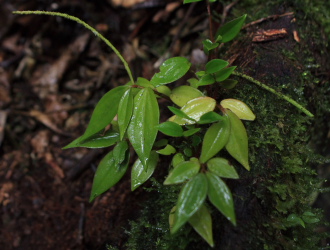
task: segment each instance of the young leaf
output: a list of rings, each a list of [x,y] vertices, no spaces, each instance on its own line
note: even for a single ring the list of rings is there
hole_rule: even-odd
[[[198,97],[204,96],[202,92],[201,92],[197,89],[190,86],[185,85],[174,88],[172,91],[170,98],[174,103],[180,107],[184,106],[187,102]]]
[[[99,132],[82,141],[81,142],[80,137],[75,140],[63,148],[64,149],[72,148],[77,147],[96,148],[101,148],[108,147],[113,145],[120,140],[118,132],[112,130],[108,130],[108,131],[103,134],[104,133]]]
[[[246,130],[243,124],[239,118],[232,112],[230,110],[226,110],[226,112],[229,118],[231,126],[230,131],[228,142],[225,147],[229,154],[245,167],[248,171],[250,168],[248,160],[248,139]]]
[[[181,126],[176,123],[168,121],[163,123],[162,123],[157,126],[158,130],[162,132],[163,134],[174,137],[179,137],[183,135],[183,130]]]
[[[319,222],[320,220],[314,213],[307,211],[303,213],[302,217],[303,221],[310,224]]]
[[[234,80],[227,79],[219,83],[223,88],[228,89],[232,89],[237,85],[238,81]]]
[[[208,54],[208,52],[218,47],[219,45],[219,43],[213,43],[211,40],[207,39],[202,41],[203,45],[204,52],[207,54]]]
[[[191,161],[184,161],[180,163],[179,163],[170,173],[164,182],[164,185],[169,185],[181,183],[190,179],[198,173],[200,169],[200,165],[199,162]]]
[[[189,219],[189,222],[196,232],[212,247],[214,247],[213,237],[212,226],[212,219],[210,213],[205,205],[202,205],[198,211]]]
[[[126,152],[128,148],[128,144],[127,141],[121,141],[114,147],[113,152],[113,157],[115,161],[115,165],[118,165],[122,163],[125,159]]]
[[[147,162],[153,145],[155,141],[158,131],[157,126],[159,122],[159,109],[157,101],[154,92],[149,88],[145,88],[140,91],[134,99],[134,103],[133,114],[129,125],[127,130],[129,139],[132,145],[143,165],[147,167]]]
[[[213,84],[215,81],[215,77],[211,74],[207,74],[203,76],[202,76],[198,83],[198,86],[202,86],[209,85]]]
[[[224,116],[222,121],[212,124],[210,127],[206,132],[203,140],[202,149],[200,159],[201,163],[205,163],[207,161],[219,152],[227,143],[229,138],[230,130],[230,121],[228,117]]]
[[[136,86],[137,85],[144,87],[148,87],[153,88],[155,87],[150,83],[150,81],[145,78],[142,77],[138,77],[136,82]]]
[[[187,182],[183,187],[179,195],[178,201],[176,206],[175,217],[176,219],[172,228],[171,231],[172,234],[177,232],[189,219],[201,206],[204,202],[207,194],[208,187],[206,175],[202,173],[199,173]]]
[[[143,165],[139,159],[136,160],[132,168],[131,173],[131,190],[133,191],[148,180],[151,176],[156,168],[159,157],[159,156],[155,151],[151,151],[150,156],[150,158],[146,167],[144,166]]]
[[[172,146],[168,144],[167,146],[166,144],[166,147],[162,149],[155,151],[159,154],[166,155],[170,155],[176,153],[176,149]]]
[[[80,137],[80,141],[84,140],[105,128],[113,119],[117,113],[120,99],[129,87],[130,86],[120,86],[111,90],[104,95],[97,104],[92,114],[90,121],[86,130],[84,134]]]
[[[195,78],[191,78],[186,81],[190,84],[191,87],[196,88],[198,87],[198,84],[199,80]]]
[[[129,123],[132,115],[133,107],[133,95],[131,91],[131,88],[129,88],[124,94],[121,99],[119,103],[118,112],[118,122],[120,134],[120,140],[122,140],[124,136]]]
[[[225,43],[230,41],[235,38],[241,29],[243,25],[247,15],[246,14],[229,22],[225,24],[221,27],[218,30],[215,35],[215,37],[222,36],[222,38],[221,42]]]
[[[174,58],[167,59],[160,67],[160,72],[155,74],[152,78],[150,82],[156,87],[173,82],[179,79],[186,74],[189,69],[191,65],[191,64],[186,58],[182,57],[172,57]]]
[[[305,224],[303,220],[295,214],[291,214],[287,217],[287,221],[293,226],[300,225],[304,228],[305,228]]]
[[[236,220],[233,201],[232,195],[230,190],[227,186],[219,177],[214,174],[210,172],[206,172],[206,174],[208,182],[208,196],[211,203],[229,220],[232,224],[236,226]]]
[[[125,160],[119,165],[115,164],[115,159],[113,156],[113,151],[111,151],[103,158],[98,166],[97,170],[94,176],[92,189],[90,198],[90,202],[92,202],[95,198],[109,189],[113,186],[122,178],[126,171],[128,166],[129,160],[129,151],[126,151],[126,153]]]
[[[225,108],[230,109],[233,113],[237,115],[239,119],[248,120],[252,121],[255,119],[255,115],[254,114],[248,106],[243,102],[239,100],[233,99],[225,99],[220,102],[220,105]]]
[[[190,129],[188,130],[183,132],[183,136],[188,137],[193,135],[201,130],[201,128],[192,128],[194,129]]]
[[[229,63],[228,62],[221,59],[214,59],[210,61],[205,65],[205,69],[206,73],[211,74],[219,71],[225,67],[229,65]]]
[[[181,108],[181,111],[185,113],[190,119],[188,119],[176,116],[171,117],[169,120],[179,124],[180,125],[194,124],[195,122],[196,121],[199,121],[200,117],[204,114],[206,113],[214,110],[216,103],[216,102],[213,98],[207,97],[199,97],[190,101],[185,105]],[[196,120],[194,121],[191,120],[191,119]]]
[[[221,70],[216,73],[215,74],[215,78],[217,82],[221,82],[225,80],[231,75],[234,70],[235,70],[236,66],[232,66],[232,67],[225,68]]]
[[[215,112],[211,111],[212,112],[209,112],[203,115],[198,122],[198,124],[206,124],[215,122],[220,121],[224,119],[223,116],[222,116]]]
[[[185,159],[182,153],[178,153],[174,155],[172,159],[172,165],[174,168],[178,166],[179,164],[180,163],[184,161]]]
[[[220,158],[214,158],[210,159],[207,163],[208,170],[213,173],[220,177],[227,178],[236,179],[240,178],[239,177],[235,169],[228,161],[228,160],[218,157]]]

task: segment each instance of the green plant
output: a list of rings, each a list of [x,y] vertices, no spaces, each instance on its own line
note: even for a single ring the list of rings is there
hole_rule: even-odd
[[[165,180],[163,185],[171,185],[182,184],[177,203],[170,212],[169,219],[171,233],[176,233],[188,221],[210,246],[214,246],[212,231],[212,220],[208,207],[210,203],[218,209],[232,224],[236,226],[236,220],[232,195],[223,178],[239,179],[237,172],[227,159],[218,156],[219,152],[224,149],[246,169],[250,170],[248,158],[248,137],[244,126],[241,120],[254,120],[255,116],[246,104],[238,100],[232,99],[226,99],[219,102],[211,97],[210,86],[215,84],[228,89],[235,87],[237,81],[229,79],[230,75],[235,71],[235,66],[228,67],[229,63],[220,59],[212,59],[205,66],[204,70],[195,72],[195,77],[188,79],[189,84],[171,88],[167,86],[185,76],[191,67],[191,63],[184,57],[174,57],[165,61],[160,68],[160,72],[155,74],[150,81],[144,78],[138,78],[135,82],[125,60],[111,43],[94,29],[80,19],[62,13],[35,11],[13,12],[19,14],[43,14],[61,16],[79,22],[103,40],[117,54],[124,64],[130,78],[130,82],[123,86],[116,87],[104,95],[95,107],[89,124],[84,134],[69,144],[65,148],[81,147],[98,148],[114,146],[112,150],[102,159],[95,174],[90,199],[92,201],[117,183],[127,171],[130,157],[129,143],[132,146],[138,157],[131,169],[131,186],[132,192],[149,179],[155,171],[160,155],[173,155],[169,174]],[[244,22],[246,14],[222,26],[215,34],[215,39],[207,39],[203,41],[204,51],[212,57],[221,43],[229,42],[237,36]],[[161,97],[173,103],[168,108],[174,115],[160,124],[160,110],[158,102]],[[302,107],[290,98],[276,92],[265,85],[250,79],[260,86],[272,92],[289,101],[306,113]],[[167,139],[157,140],[158,131],[166,135]],[[106,130],[110,123],[112,128]]]

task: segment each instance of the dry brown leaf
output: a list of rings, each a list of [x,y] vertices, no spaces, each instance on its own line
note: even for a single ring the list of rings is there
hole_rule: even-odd
[[[146,0],[111,0],[112,4],[116,6],[121,6],[127,8],[129,8],[135,5],[140,3],[147,2]]]

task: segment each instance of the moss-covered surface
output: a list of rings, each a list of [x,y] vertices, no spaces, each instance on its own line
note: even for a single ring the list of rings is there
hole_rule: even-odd
[[[249,33],[259,28],[267,29],[286,28],[289,32],[289,37],[266,43],[252,44],[250,37],[229,49],[228,57],[238,53],[234,64],[239,66],[239,70],[290,96],[316,114],[314,119],[309,118],[287,102],[245,80],[240,79],[240,84],[233,90],[220,92],[222,98],[234,98],[242,100],[250,106],[257,116],[255,122],[245,122],[249,137],[250,161],[251,171],[247,172],[233,160],[241,179],[227,182],[233,193],[238,224],[235,228],[216,210],[212,211],[216,249],[318,249],[321,245],[320,240],[326,237],[324,233],[317,232],[318,228],[324,224],[323,211],[312,207],[323,181],[317,176],[316,167],[326,160],[314,150],[325,156],[329,150],[329,143],[324,139],[329,129],[330,97],[329,93],[328,68],[324,63],[324,57],[328,54],[326,39],[318,39],[317,34],[318,28],[325,27],[323,38],[329,38],[330,31],[325,13],[330,13],[329,3],[303,0],[262,2],[264,1],[252,0],[237,5],[233,11],[236,16],[247,12],[251,21],[271,15],[295,10],[296,23],[292,22],[293,17],[289,16],[265,22],[247,31]],[[155,183],[152,198],[146,203],[139,219],[131,224],[127,248],[131,250],[166,249],[210,249],[187,225],[175,236],[170,236],[168,228],[168,214],[176,199],[178,190]],[[294,42],[291,32],[295,29],[299,31],[301,43]],[[305,219],[304,228],[298,219],[291,221],[287,218],[298,218]],[[303,216],[304,213],[313,213],[309,219]]]

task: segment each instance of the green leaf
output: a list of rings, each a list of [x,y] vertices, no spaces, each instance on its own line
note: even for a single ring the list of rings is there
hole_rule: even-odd
[[[165,61],[160,67],[160,72],[155,74],[152,78],[150,82],[156,87],[173,82],[179,79],[187,73],[187,72],[190,68],[191,64],[186,58],[182,57],[174,57]]]
[[[174,103],[180,107],[184,106],[187,102],[198,97],[204,96],[202,92],[201,92],[197,89],[190,86],[184,85],[182,86],[180,86],[173,89],[171,93],[170,98]]]
[[[223,88],[228,89],[232,89],[237,85],[238,81],[229,79],[227,79],[219,83]]]
[[[221,59],[214,59],[210,61],[205,65],[205,69],[206,73],[210,74],[215,73],[219,71],[225,67],[229,65],[229,63],[228,62]]]
[[[115,159],[113,156],[113,151],[111,151],[103,158],[98,166],[97,170],[94,176],[92,189],[90,198],[90,202],[92,202],[95,198],[109,189],[113,186],[122,178],[126,171],[128,166],[129,160],[129,151],[126,152],[125,160],[119,165],[115,164]]]
[[[153,146],[157,148],[163,147],[167,145],[168,143],[168,139],[161,139],[157,141],[156,141]]]
[[[239,177],[235,169],[226,159],[222,158],[211,158],[207,163],[208,170],[213,173],[220,177],[235,179],[238,179]]]
[[[237,115],[239,119],[248,120],[252,121],[255,119],[255,115],[254,114],[248,106],[243,102],[239,100],[235,99],[225,99],[220,102],[220,105],[224,108],[230,109],[233,113]]]
[[[108,132],[103,133],[103,131],[95,134],[86,139],[82,141],[81,141],[80,137],[75,140],[63,148],[64,149],[72,148],[76,147],[97,148],[101,148],[108,147],[113,145],[120,140],[118,132],[111,130],[106,131]]]
[[[229,154],[245,167],[248,171],[250,168],[248,160],[248,139],[246,130],[243,124],[239,118],[232,112],[230,110],[226,110],[226,112],[229,118],[231,126],[230,127],[230,133],[229,137],[228,142],[225,147]]]
[[[80,141],[84,140],[105,128],[113,119],[117,113],[118,109],[119,102],[121,98],[128,88],[131,88],[128,86],[120,86],[111,90],[104,95],[97,104],[93,112],[88,126],[84,134],[80,137]]]
[[[232,73],[236,68],[236,66],[232,66],[232,67],[225,68],[221,70],[216,73],[215,74],[215,78],[217,82],[221,82],[227,79]]]
[[[171,89],[168,87],[164,85],[158,87],[157,86],[156,91],[166,96],[170,96],[171,94]]]
[[[205,174],[199,173],[187,182],[183,187],[179,195],[178,201],[176,206],[175,217],[176,219],[172,228],[171,231],[172,234],[178,231],[201,206],[204,202],[206,197],[208,188],[207,181]]]
[[[201,155],[200,157],[201,163],[205,163],[207,161],[219,152],[227,143],[229,138],[230,132],[230,122],[227,116],[224,116],[222,121],[212,124],[208,130],[206,132],[203,141]]]
[[[157,126],[158,130],[162,132],[163,134],[174,137],[178,137],[183,136],[183,130],[181,126],[176,123],[168,121],[163,123],[162,123]]]
[[[196,2],[203,1],[201,0],[184,0],[183,4],[184,2],[184,4]]]
[[[120,140],[122,140],[124,136],[131,118],[133,110],[133,95],[130,88],[124,93],[119,103],[118,112],[118,122],[120,134]]]
[[[181,111],[185,113],[190,119],[188,119],[176,116],[171,117],[169,120],[179,124],[180,125],[186,125],[193,124],[197,121],[198,122],[201,116],[208,112],[213,111],[215,107],[216,103],[216,102],[213,98],[207,97],[199,97],[190,101],[185,105],[181,108]],[[196,121],[191,121],[194,120]]]
[[[222,36],[222,38],[221,42],[225,43],[230,41],[235,38],[241,29],[243,25],[247,15],[246,14],[229,22],[225,24],[221,27],[218,30],[215,35],[215,37]]]
[[[207,172],[206,174],[208,182],[208,196],[211,203],[229,220],[232,224],[236,226],[236,220],[233,201],[232,195],[230,190],[227,186],[219,177],[214,174],[210,172]]]
[[[180,109],[174,108],[176,107],[169,106],[168,107],[173,114],[175,114],[175,116],[179,116],[178,117],[190,120],[194,122],[195,121],[191,118]]]
[[[126,152],[128,148],[128,144],[127,141],[121,141],[114,147],[113,152],[113,157],[115,161],[115,165],[118,165],[122,163],[125,159]]]
[[[287,220],[291,226],[295,226],[300,225],[304,228],[305,228],[305,224],[303,220],[295,214],[290,214],[287,218]]]
[[[134,99],[134,105],[132,118],[127,130],[129,139],[132,145],[143,165],[147,167],[147,162],[153,145],[155,141],[158,131],[157,126],[159,122],[159,109],[157,101],[154,92],[149,88],[145,88],[140,91]]]
[[[212,247],[214,247],[213,235],[212,228],[212,219],[210,213],[205,205],[202,205],[198,211],[189,219],[189,222],[196,232]]]
[[[186,81],[190,84],[191,87],[197,88],[198,86],[198,84],[199,80],[195,78],[191,78]]]
[[[201,130],[201,128],[192,128],[194,129],[190,129],[188,130],[183,132],[183,136],[188,137],[193,135]]]
[[[321,220],[318,217],[318,216],[311,212],[307,211],[303,213],[302,217],[303,221],[310,224],[319,222]]]
[[[154,87],[150,82],[150,81],[145,78],[141,77],[138,77],[136,83],[136,85],[144,87],[148,87],[153,89]]]
[[[198,124],[206,124],[215,122],[220,121],[224,119],[221,115],[215,112],[211,111],[212,112],[209,112],[203,115],[198,122]]]
[[[202,41],[204,50],[206,52],[208,52],[218,47],[219,45],[219,43],[213,43],[211,40],[207,39]]]
[[[166,155],[170,155],[176,153],[176,149],[172,146],[168,144],[167,146],[166,144],[166,147],[160,150],[155,151],[159,154]]]
[[[199,171],[200,170],[200,166],[199,162],[191,161],[184,161],[180,163],[170,172],[170,173],[164,182],[164,185],[169,185],[181,183],[186,181],[190,179],[196,175]]]
[[[180,163],[184,161],[185,159],[182,153],[178,153],[174,155],[172,159],[172,165],[174,168],[178,166],[179,164]]]
[[[158,162],[159,156],[155,151],[151,151],[150,156],[150,158],[146,167],[143,165],[139,159],[136,160],[132,168],[131,173],[131,190],[133,191],[148,180],[152,175],[153,174]]]
[[[215,82],[215,78],[214,76],[210,74],[205,74],[207,75],[202,76],[198,83],[198,86],[202,86],[209,85],[213,84]]]

